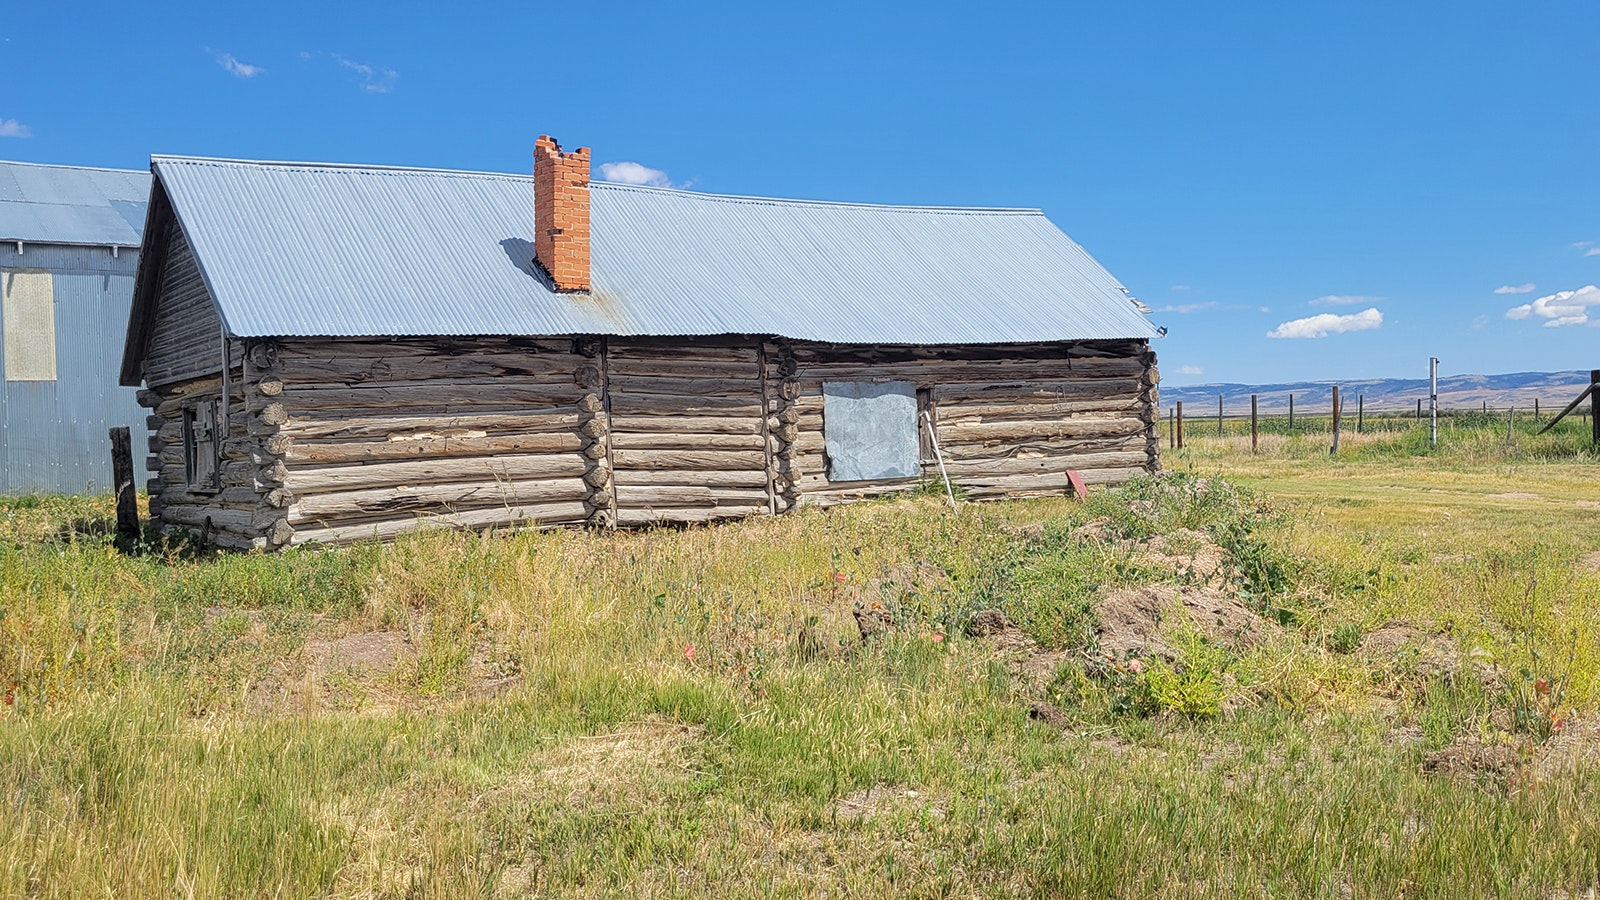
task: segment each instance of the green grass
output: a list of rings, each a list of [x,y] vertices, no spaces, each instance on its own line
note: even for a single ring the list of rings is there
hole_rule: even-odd
[[[1600,883],[1600,768],[1451,775],[1423,770],[1426,755],[1466,739],[1503,743],[1537,759],[1556,745],[1537,680],[1558,684],[1561,717],[1588,724],[1600,708],[1600,577],[1575,565],[1600,546],[1600,491],[1592,458],[1560,437],[1511,451],[1465,431],[1429,455],[1402,434],[1364,436],[1331,461],[1315,436],[1285,438],[1260,457],[1234,439],[1197,439],[1165,462],[1180,474],[1092,497],[943,508],[933,496],[716,527],[606,535],[569,531],[484,537],[436,532],[349,550],[218,556],[154,542],[119,550],[102,525],[111,510],[98,500],[35,497],[0,511],[0,896],[877,896],[1353,897],[1576,896]],[[1274,639],[1241,651],[1214,645],[1173,622],[1176,663],[1107,669],[1094,652],[1094,598],[1105,589],[1189,578],[1151,565],[1120,542],[1087,542],[1072,531],[1095,518],[1127,540],[1193,528],[1227,549],[1234,591],[1285,627]],[[1061,657],[1054,677],[1035,687],[988,641],[962,635],[973,613],[997,607]],[[1448,637],[1461,665],[1498,671],[1494,684],[1429,670],[1412,647],[1384,655],[1362,650],[1364,637],[1396,621]],[[315,647],[365,632],[404,632],[407,655],[383,674],[318,670]],[[876,598],[897,622],[887,638],[862,644],[850,608]],[[1066,726],[1030,719],[1031,704],[1059,705]]]

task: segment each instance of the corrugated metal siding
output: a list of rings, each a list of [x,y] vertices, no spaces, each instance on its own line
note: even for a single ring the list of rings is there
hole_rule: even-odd
[[[117,387],[119,351],[128,318],[137,254],[124,249],[115,259],[108,248],[66,247],[30,244],[19,258],[13,246],[0,245],[0,268],[50,269],[53,275],[58,380],[51,382],[0,382],[0,494],[109,492],[111,477],[108,428],[127,425],[132,432],[137,478],[146,446],[145,413],[136,403],[134,389]]]
[[[598,334],[642,336],[765,334],[839,343],[952,344],[1151,337],[1153,330],[1109,273],[1037,211],[906,208],[726,197],[597,183],[592,191],[593,293],[563,296],[548,289],[532,267],[533,190],[531,177],[396,169],[252,163],[156,157],[152,163],[190,240],[223,318],[236,336],[296,336]]]
[[[150,188],[150,175],[144,172],[73,167],[0,161],[0,240],[64,244],[134,247],[139,246]]]

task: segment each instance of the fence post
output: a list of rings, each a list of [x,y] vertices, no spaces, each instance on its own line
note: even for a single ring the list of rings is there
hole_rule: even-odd
[[[1176,402],[1176,444],[1178,449],[1182,449],[1184,446],[1183,425],[1184,427],[1183,405],[1182,401]]]
[[[1338,385],[1334,385],[1332,389],[1332,444],[1330,450],[1330,456],[1337,456],[1340,435],[1341,415],[1340,390]]]
[[[116,507],[116,528],[119,536],[130,539],[137,539],[140,532],[131,445],[131,436],[129,426],[117,426],[109,430],[112,453],[112,465]]]
[[[1364,394],[1358,394],[1358,412],[1357,433],[1360,434],[1364,432]]]
[[[1169,449],[1175,448],[1174,408],[1169,407],[1168,426]]]
[[[1600,446],[1600,369],[1591,370],[1591,391],[1590,395],[1591,405],[1591,412],[1590,419],[1592,430],[1592,439],[1595,446]]]
[[[1416,403],[1416,415],[1415,413],[1416,420],[1420,422],[1422,415],[1422,398],[1417,398]]]
[[[1294,396],[1291,392],[1288,397],[1288,425],[1291,432],[1292,433],[1294,425]]]
[[[1507,433],[1506,443],[1509,447],[1512,442],[1514,415],[1514,406],[1508,408]]]
[[[1218,400],[1218,413],[1217,417],[1218,431],[1217,433],[1219,438],[1223,438],[1223,395],[1219,393]]]
[[[1251,432],[1252,454],[1258,453],[1258,396],[1252,393],[1251,398]]]
[[[1540,414],[1539,400],[1536,396],[1534,399],[1534,414],[1535,422],[1537,423],[1541,421]]]

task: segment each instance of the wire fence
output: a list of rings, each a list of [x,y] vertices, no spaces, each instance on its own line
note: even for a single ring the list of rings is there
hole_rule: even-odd
[[[1165,427],[1168,446],[1181,446],[1182,437],[1217,437],[1261,435],[1332,435],[1335,417],[1332,404],[1324,394],[1323,403],[1315,407],[1295,406],[1252,412],[1247,401],[1187,405],[1184,401],[1167,405]],[[1565,408],[1565,403],[1552,404],[1539,400],[1524,406],[1495,406],[1481,402],[1475,406],[1438,407],[1437,416],[1441,427],[1468,430],[1502,429],[1508,434],[1534,434]],[[1425,401],[1409,409],[1386,404],[1382,409],[1367,408],[1357,397],[1340,401],[1339,430],[1344,434],[1395,434],[1430,426],[1430,410]],[[1560,430],[1591,434],[1590,405],[1586,402],[1562,421]]]

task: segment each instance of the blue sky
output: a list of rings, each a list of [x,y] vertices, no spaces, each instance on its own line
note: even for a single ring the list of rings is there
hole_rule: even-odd
[[[1171,333],[1157,344],[1168,383],[1420,376],[1434,354],[1448,373],[1600,367],[1599,291],[1600,223],[1600,133],[1593,48],[1600,45],[1600,3],[942,3],[424,4],[57,4],[2,1],[0,21],[0,158],[144,169],[150,152],[528,171],[537,134],[593,148],[597,163],[636,163],[611,172],[714,192],[894,203],[1040,207],[1130,287]]]

